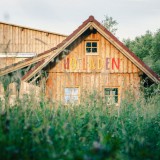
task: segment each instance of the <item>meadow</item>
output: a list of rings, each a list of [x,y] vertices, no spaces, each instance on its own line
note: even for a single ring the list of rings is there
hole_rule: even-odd
[[[155,91],[152,95],[147,96],[145,99],[143,95],[138,99],[135,99],[133,95],[128,93],[128,97],[122,101],[119,107],[115,106],[107,106],[105,102],[95,93],[90,95],[79,105],[73,105],[65,106],[59,103],[57,108],[53,102],[45,100],[42,96],[41,101],[37,102],[34,96],[26,96],[16,101],[15,105],[11,107],[9,104],[5,103],[5,107],[1,100],[0,103],[0,160],[48,160],[52,159],[61,160],[74,160],[72,159],[81,160],[160,160],[160,98],[159,93]]]

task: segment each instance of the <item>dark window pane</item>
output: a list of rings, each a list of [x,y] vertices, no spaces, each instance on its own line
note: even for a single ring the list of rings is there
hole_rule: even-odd
[[[91,48],[86,48],[86,52],[89,53],[91,52]]]
[[[86,53],[97,53],[98,51],[97,46],[97,42],[86,42]]]
[[[91,47],[91,42],[87,42],[86,45],[86,47]]]
[[[95,53],[97,52],[97,48],[92,48],[92,52]]]
[[[105,95],[110,95],[110,89],[109,88],[106,88],[104,89]]]
[[[113,88],[113,90],[112,90],[114,93],[114,95],[118,95],[118,88]]]
[[[118,88],[104,88],[104,93],[107,104],[111,105],[114,104],[118,103]]]
[[[115,103],[118,103],[118,96],[115,96]]]
[[[97,47],[97,42],[92,42],[92,47]]]

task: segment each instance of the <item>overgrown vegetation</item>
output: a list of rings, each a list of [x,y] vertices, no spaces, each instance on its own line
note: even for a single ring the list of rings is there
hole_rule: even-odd
[[[4,108],[1,100],[0,107],[0,159],[7,160],[15,159],[36,160],[58,159],[59,160],[68,159],[91,160],[116,159],[125,160],[144,159],[151,160],[155,159],[160,160],[160,98],[157,92],[146,100],[142,97],[136,100],[134,99],[132,95],[123,100],[120,107],[110,106],[106,106],[104,102],[95,93],[91,95],[79,106],[64,106],[60,104],[57,106],[51,102],[45,100],[38,102],[31,96],[24,96],[21,100],[17,100],[14,106]]]

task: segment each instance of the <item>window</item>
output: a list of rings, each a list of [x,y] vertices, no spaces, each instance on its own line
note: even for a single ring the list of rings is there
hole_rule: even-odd
[[[66,104],[70,103],[73,104],[74,103],[78,103],[79,99],[79,88],[65,88],[64,95],[64,99]]]
[[[118,92],[118,88],[104,88],[104,95],[107,102],[107,104],[111,105],[114,104],[118,104],[119,93]]]
[[[92,54],[97,54],[98,50],[98,45],[96,41],[88,41],[85,43],[86,47],[85,45],[86,53],[87,54],[89,55],[90,54],[94,55]]]

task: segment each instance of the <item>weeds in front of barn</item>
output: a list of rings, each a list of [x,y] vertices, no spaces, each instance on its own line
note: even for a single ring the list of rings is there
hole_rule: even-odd
[[[5,103],[5,107],[0,100],[0,159],[7,160],[16,159],[35,160],[62,159],[96,160],[111,159],[115,160],[149,159],[160,159],[160,100],[159,93],[157,92],[146,99],[142,97],[137,100],[130,96],[122,101],[120,106],[107,106],[96,93],[92,94],[86,98],[84,102],[77,106],[63,106],[61,103],[57,108],[54,103],[44,100],[37,102],[33,96],[25,96],[21,99],[17,99],[16,103],[11,108],[9,104]]]

